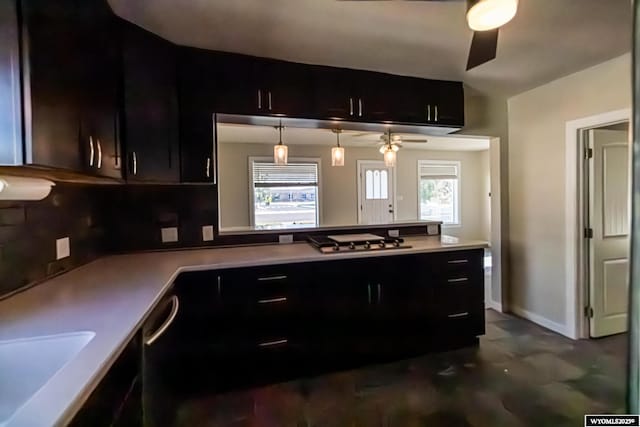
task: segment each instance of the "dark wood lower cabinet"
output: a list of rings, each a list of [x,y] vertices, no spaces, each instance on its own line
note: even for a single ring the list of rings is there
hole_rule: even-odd
[[[178,297],[180,309],[170,327],[152,346],[144,346],[144,402],[145,426],[171,425],[182,402],[229,390],[288,380],[436,351],[476,344],[478,336],[484,333],[484,297],[483,249],[430,254],[400,255],[333,261],[329,255],[326,261],[229,270],[183,273],[175,282],[172,294]],[[159,323],[168,317],[169,305],[159,308]]]
[[[142,389],[141,364],[142,355],[141,348],[141,335],[138,333],[127,346],[98,386],[92,393],[83,407],[68,426],[73,427],[139,427],[143,426],[142,415]]]

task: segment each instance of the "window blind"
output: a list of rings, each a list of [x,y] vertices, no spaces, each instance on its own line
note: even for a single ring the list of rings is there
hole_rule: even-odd
[[[254,186],[259,187],[290,186],[318,186],[318,163],[289,163],[286,165],[279,165],[269,162],[254,161],[253,164],[253,180]]]
[[[458,179],[458,166],[454,164],[450,164],[440,163],[441,164],[434,163],[420,162],[419,167],[419,173],[421,178],[436,179]]]

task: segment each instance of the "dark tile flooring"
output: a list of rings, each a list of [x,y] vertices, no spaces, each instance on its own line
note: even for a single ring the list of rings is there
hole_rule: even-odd
[[[487,315],[487,334],[481,338],[479,347],[469,348],[396,362],[283,383],[191,401],[181,407],[178,416],[180,426],[231,427],[440,427],[529,426],[542,427],[582,426],[584,413],[624,413],[626,365],[626,335],[620,335],[598,340],[572,341],[524,320],[488,310]]]

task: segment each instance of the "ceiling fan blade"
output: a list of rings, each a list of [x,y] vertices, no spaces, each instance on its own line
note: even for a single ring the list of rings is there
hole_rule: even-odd
[[[361,132],[363,133],[352,134],[349,136],[356,138],[363,137],[367,136],[378,135],[378,132]]]
[[[428,140],[426,139],[404,139],[403,137],[402,142],[407,143],[428,143]]]
[[[492,30],[479,32],[479,31],[474,32],[468,59],[467,67],[467,71],[492,60],[496,58],[497,48],[499,29]]]

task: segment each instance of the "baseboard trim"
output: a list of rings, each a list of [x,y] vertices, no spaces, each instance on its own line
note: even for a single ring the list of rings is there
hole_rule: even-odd
[[[503,312],[502,304],[493,300],[486,300],[485,303],[485,308],[490,309],[492,309],[501,313]]]
[[[520,307],[514,306],[509,307],[513,313],[521,317],[539,325],[550,330],[572,339],[576,339],[568,332],[566,325],[561,324],[550,320],[544,317],[537,314],[531,312]]]

